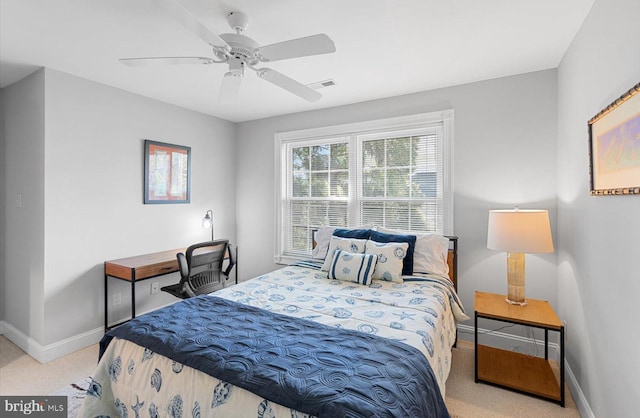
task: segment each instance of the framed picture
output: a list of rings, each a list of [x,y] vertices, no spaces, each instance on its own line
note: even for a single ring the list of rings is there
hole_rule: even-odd
[[[591,195],[625,195],[640,194],[640,82],[588,121],[590,165],[590,181]]]
[[[190,203],[191,159],[191,147],[170,144],[148,140],[144,140],[144,204],[157,204]]]

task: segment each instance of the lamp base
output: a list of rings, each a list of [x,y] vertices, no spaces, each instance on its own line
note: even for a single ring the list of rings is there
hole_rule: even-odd
[[[507,303],[513,305],[523,306],[527,305],[527,301],[526,300],[521,302],[510,300],[507,296],[505,299],[506,304]]]
[[[525,253],[507,253],[507,295],[506,302],[515,305],[519,305],[523,306],[526,305],[525,292]]]

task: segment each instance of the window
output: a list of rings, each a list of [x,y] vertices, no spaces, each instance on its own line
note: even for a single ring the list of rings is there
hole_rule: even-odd
[[[310,257],[312,243],[312,231],[321,226],[350,227],[366,225],[421,232],[452,233],[453,217],[451,183],[451,152],[453,111],[448,111],[323,128],[276,134],[277,184],[278,220],[276,230],[276,262],[287,262],[289,258]]]

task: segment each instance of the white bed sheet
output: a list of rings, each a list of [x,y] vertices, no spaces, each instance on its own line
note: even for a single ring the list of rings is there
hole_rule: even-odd
[[[289,266],[219,291],[214,295],[286,315],[300,317],[329,325],[351,329],[401,341],[419,349],[428,360],[434,372],[443,398],[445,394],[445,384],[451,365],[451,349],[456,337],[456,322],[467,319],[449,280],[434,276],[413,276],[402,283],[375,281],[369,286],[363,286],[355,283],[326,279],[326,273],[309,267]],[[261,398],[243,389],[235,387],[189,367],[181,365],[125,340],[113,339],[94,374],[92,387],[78,416],[165,416],[302,417],[306,415]]]

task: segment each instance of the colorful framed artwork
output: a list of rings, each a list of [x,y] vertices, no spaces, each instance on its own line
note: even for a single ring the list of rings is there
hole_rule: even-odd
[[[590,183],[591,195],[627,195],[640,194],[640,93],[640,82],[595,116],[588,122],[590,165]]]
[[[144,140],[144,204],[159,204],[190,203],[191,159],[191,147],[176,145],[148,140]]]

